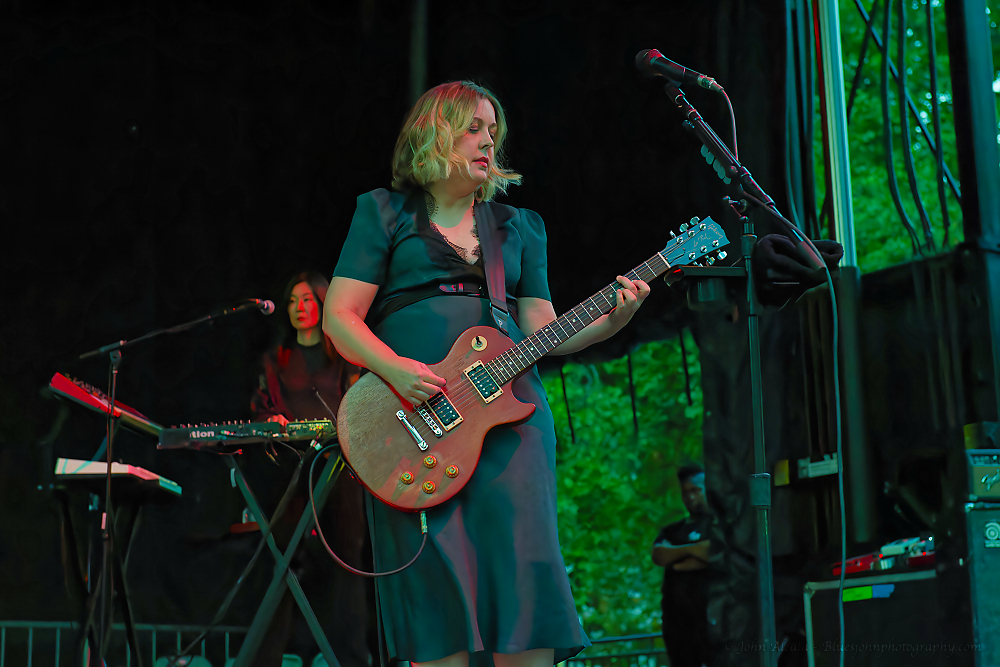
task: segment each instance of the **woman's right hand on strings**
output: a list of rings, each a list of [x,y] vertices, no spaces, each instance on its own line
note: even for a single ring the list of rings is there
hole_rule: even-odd
[[[414,405],[420,404],[438,392],[445,386],[446,380],[432,372],[427,365],[416,360],[403,357],[399,357],[394,363],[390,364],[383,377],[401,397]]]

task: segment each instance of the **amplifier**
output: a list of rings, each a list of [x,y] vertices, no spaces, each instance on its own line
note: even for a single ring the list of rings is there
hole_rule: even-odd
[[[944,627],[945,612],[936,602],[940,586],[935,570],[928,570],[847,578],[845,582],[844,599],[845,629],[844,656],[846,664],[856,667],[972,667],[976,664],[975,649],[969,646],[965,637],[956,637],[952,628]],[[809,667],[835,667],[840,664],[838,597],[839,580],[807,583],[804,587],[804,600],[807,641],[807,658]]]
[[[974,503],[978,501],[993,500],[1000,501],[1000,450],[994,449],[978,449],[976,450],[966,450],[969,478],[968,483],[969,501]]]
[[[938,576],[939,588],[938,604],[943,612],[942,620],[946,636],[955,638],[956,642],[973,644],[977,647],[973,655],[975,667],[1000,667],[1000,504],[980,501],[959,506],[952,514],[954,521],[948,526],[939,546]]]

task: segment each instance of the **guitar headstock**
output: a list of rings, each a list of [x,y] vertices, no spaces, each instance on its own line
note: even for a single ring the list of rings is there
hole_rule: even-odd
[[[671,266],[695,264],[703,257],[707,257],[705,265],[711,265],[718,259],[724,259],[727,253],[721,249],[730,243],[721,226],[709,217],[701,219],[694,217],[687,223],[680,225],[678,234],[671,232],[671,240],[661,253]]]

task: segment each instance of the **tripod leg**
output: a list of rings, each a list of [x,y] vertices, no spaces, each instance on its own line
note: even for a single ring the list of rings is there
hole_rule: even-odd
[[[100,667],[98,644],[97,638],[98,634],[94,621],[95,612],[98,605],[99,592],[103,585],[103,577],[99,575],[97,580],[93,582],[90,595],[86,601],[84,621],[81,625],[76,642],[77,648],[76,655],[83,658],[88,667]]]
[[[116,551],[114,561],[114,572],[118,585],[118,599],[122,614],[123,620],[126,630],[127,640],[135,657],[137,667],[143,667],[143,663],[139,644],[135,628],[135,625],[129,601],[129,597],[122,567],[121,559]]]
[[[100,614],[101,612],[101,640],[98,654],[100,661],[104,663],[107,650],[110,643],[114,620],[114,613],[115,583],[113,560],[115,558],[111,528],[112,519],[109,515],[106,519],[109,523],[107,530],[102,567],[102,589]]]
[[[109,574],[107,592],[112,598],[102,608],[107,609],[106,625],[103,629],[103,637],[100,654],[103,658],[109,644],[114,625],[114,603],[117,598],[126,632],[127,642],[135,656],[138,667],[142,667],[143,663],[130,604],[128,591],[123,573],[122,558],[119,549],[115,548],[117,533],[116,520],[122,510],[120,509],[107,519],[107,539],[105,556],[106,566]],[[134,506],[130,506],[127,535],[131,537],[133,529],[141,509]]]

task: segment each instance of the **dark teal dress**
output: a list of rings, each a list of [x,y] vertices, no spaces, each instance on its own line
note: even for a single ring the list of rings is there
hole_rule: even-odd
[[[418,662],[440,659],[461,651],[512,654],[535,648],[555,648],[555,663],[567,659],[590,645],[577,614],[558,541],[557,528],[554,424],[537,370],[531,370],[513,384],[513,395],[537,406],[532,418],[520,427],[496,427],[487,435],[478,468],[465,488],[450,501],[427,512],[429,538],[423,555],[403,573],[376,579],[390,657]],[[374,333],[399,355],[432,364],[442,360],[459,334],[473,325],[493,325],[488,299],[442,293],[395,308],[411,294],[434,294],[439,285],[484,280],[482,262],[471,266],[429,225],[422,191],[408,195],[381,189],[359,196],[355,215],[334,275],[380,285],[367,319]],[[550,300],[547,282],[545,231],[541,218],[533,212],[489,202],[502,244],[508,303],[521,296]],[[368,503],[377,571],[399,568],[411,559],[421,543],[419,514],[400,512],[376,500]],[[515,343],[525,337],[513,321],[507,329]]]

